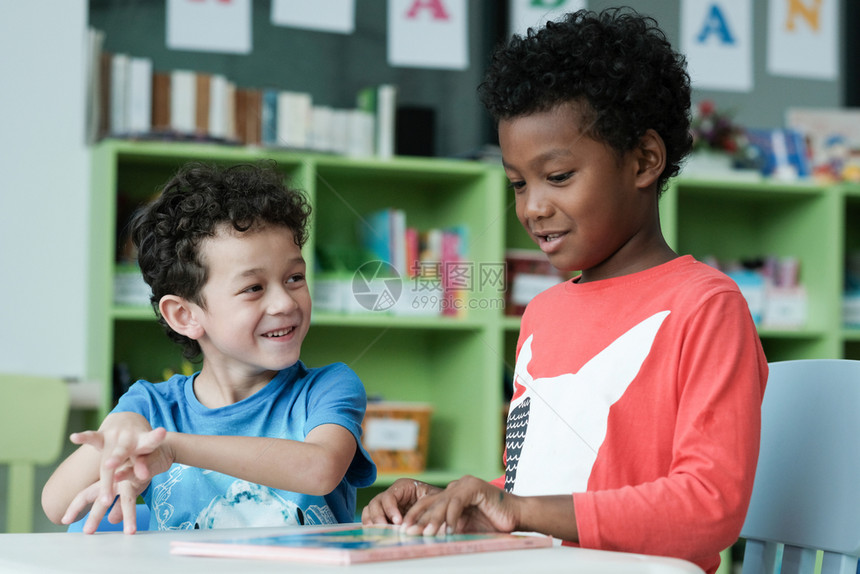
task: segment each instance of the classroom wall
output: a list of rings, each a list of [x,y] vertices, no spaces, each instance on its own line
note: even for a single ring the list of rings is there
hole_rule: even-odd
[[[0,278],[0,371],[83,377],[85,369],[86,341],[87,218],[89,195],[89,156],[84,141],[84,45],[87,16],[87,0],[0,0],[0,113]]]

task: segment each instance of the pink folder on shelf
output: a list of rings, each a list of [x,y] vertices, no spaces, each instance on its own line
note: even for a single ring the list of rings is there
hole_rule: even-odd
[[[457,534],[435,537],[409,536],[402,533],[395,527],[343,525],[321,529],[313,528],[294,530],[279,535],[238,537],[195,541],[173,541],[170,553],[178,555],[274,560],[344,565],[357,563],[427,557],[444,555],[548,547],[553,545],[550,537],[496,533],[476,534]]]

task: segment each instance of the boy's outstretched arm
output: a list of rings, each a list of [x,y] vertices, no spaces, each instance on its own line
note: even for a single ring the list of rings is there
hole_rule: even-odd
[[[303,441],[264,437],[197,435],[171,432],[167,434],[166,442],[170,451],[175,455],[175,462],[215,471],[248,481],[278,489],[320,496],[328,494],[336,488],[345,475],[355,455],[357,447],[356,439],[350,431],[338,424],[323,424],[311,430]]]

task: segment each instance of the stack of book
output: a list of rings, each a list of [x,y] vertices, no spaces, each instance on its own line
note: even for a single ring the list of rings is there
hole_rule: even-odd
[[[359,225],[358,234],[366,250],[379,260],[389,262],[405,283],[399,304],[393,308],[394,312],[402,314],[440,314],[448,316],[459,316],[463,314],[467,293],[473,283],[473,269],[466,257],[466,228],[462,226],[421,230],[407,225],[405,212],[401,209],[387,208],[368,214]]]
[[[320,258],[329,262],[314,279],[314,309],[327,312],[358,313],[372,311],[383,311],[398,315],[449,316],[460,316],[466,311],[468,294],[475,282],[473,265],[466,258],[466,228],[462,226],[421,230],[407,224],[404,209],[386,208],[367,214],[360,220],[356,231],[360,248],[360,261],[351,266],[340,260],[333,264],[331,254]]]
[[[105,137],[145,139],[190,140],[313,151],[359,157],[393,155],[396,89],[391,85],[374,86],[363,90],[356,96],[356,107],[340,109],[314,103],[310,94],[273,87],[241,87],[224,75],[192,70],[156,70],[151,59],[103,51],[104,34],[91,29],[88,80],[88,141],[93,142]]]

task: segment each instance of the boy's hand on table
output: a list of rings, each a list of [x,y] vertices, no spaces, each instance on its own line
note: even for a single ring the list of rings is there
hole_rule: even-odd
[[[519,507],[516,496],[505,492],[493,485],[472,476],[466,476],[450,483],[445,489],[416,500],[401,521],[407,534],[432,536],[450,533],[477,532],[511,532],[517,528]]]
[[[401,478],[396,481],[387,489],[373,498],[367,506],[362,510],[362,524],[369,525],[392,524],[397,525],[402,524],[403,516],[417,501],[426,496],[442,492],[441,488],[408,478]]]

